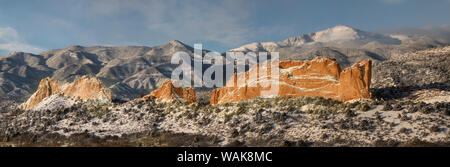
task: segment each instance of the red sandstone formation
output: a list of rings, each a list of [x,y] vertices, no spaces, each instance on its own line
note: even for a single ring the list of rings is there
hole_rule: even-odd
[[[37,90],[27,101],[19,107],[25,110],[28,110],[32,108],[36,105],[38,104],[45,98],[58,93],[60,92],[60,89],[56,82],[50,78],[47,77],[47,78],[41,80]]]
[[[248,71],[244,73],[235,74],[233,78],[228,81],[225,87],[212,90],[210,104],[220,104],[259,97],[276,97],[320,96],[341,101],[345,101],[362,98],[371,98],[369,90],[371,77],[371,60],[366,60],[360,61],[352,66],[341,71],[339,64],[334,59],[318,57],[313,60],[301,62],[302,61],[290,61],[272,62],[269,66],[265,63],[255,65]],[[270,77],[271,66],[277,63],[279,64],[279,83],[275,77]],[[279,87],[278,91],[269,91],[271,87]],[[259,69],[267,69],[268,72],[264,72]]]
[[[171,102],[178,101],[182,103],[188,104],[196,102],[196,97],[194,89],[190,88],[184,89],[186,88],[178,87],[174,86],[173,83],[175,81],[169,80],[165,82],[164,82],[162,86],[159,88],[155,90],[150,94],[143,97],[144,100],[149,98],[152,97],[156,98],[157,103],[158,102]]]
[[[95,99],[100,100],[106,102],[111,102],[111,93],[103,87],[101,81],[96,78],[90,78],[85,76],[72,83],[68,83],[63,86],[60,86],[54,81],[50,78],[46,78],[41,81],[36,92],[26,101],[20,107],[25,110],[29,110],[38,104],[43,101],[44,98],[51,96],[55,94],[62,94],[65,96],[70,97],[76,99],[84,99],[82,100],[91,99]]]

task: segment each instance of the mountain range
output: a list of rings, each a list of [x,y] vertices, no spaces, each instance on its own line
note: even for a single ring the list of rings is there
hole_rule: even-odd
[[[162,45],[153,47],[141,46],[94,46],[90,47],[72,46],[61,49],[50,50],[39,54],[16,52],[0,57],[0,96],[5,99],[26,100],[36,89],[40,80],[46,77],[50,77],[59,82],[72,82],[83,75],[94,76],[100,79],[107,89],[111,90],[113,99],[128,100],[147,94],[169,79],[173,70],[179,65],[170,64],[171,56],[178,51],[183,51],[193,57],[194,48],[176,40],[172,40]],[[264,51],[270,52],[278,51],[281,60],[309,60],[319,56],[335,58],[339,63],[345,67],[364,59],[370,59],[376,62],[388,60],[391,56],[409,51],[448,45],[448,42],[438,41],[424,35],[385,34],[365,31],[346,26],[337,26],[326,30],[293,37],[277,42],[259,42],[247,44],[229,51],[255,52]],[[203,49],[204,53],[209,51]]]

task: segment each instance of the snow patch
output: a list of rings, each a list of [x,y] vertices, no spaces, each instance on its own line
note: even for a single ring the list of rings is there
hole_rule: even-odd
[[[39,103],[39,104],[32,108],[32,110],[36,111],[49,110],[51,111],[62,108],[68,108],[75,104],[76,102],[76,101],[72,99],[61,94],[54,94],[56,95],[52,95],[43,99],[43,101]]]

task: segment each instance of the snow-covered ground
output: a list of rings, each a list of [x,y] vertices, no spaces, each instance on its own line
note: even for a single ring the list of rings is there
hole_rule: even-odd
[[[312,98],[295,98],[291,99],[281,98],[264,98],[229,104],[211,106],[211,105],[202,106],[173,103],[169,104],[161,103],[132,101],[122,104],[103,104],[75,102],[73,106],[68,109],[55,109],[48,113],[45,109],[28,111],[18,115],[14,120],[9,120],[8,124],[16,126],[16,131],[26,131],[37,134],[48,133],[58,133],[65,136],[81,133],[88,133],[99,137],[112,136],[119,136],[149,131],[162,131],[171,133],[210,136],[217,137],[219,141],[217,145],[227,145],[235,141],[249,142],[254,140],[267,141],[266,145],[273,141],[305,141],[315,143],[325,143],[336,146],[344,145],[363,146],[369,146],[378,141],[387,141],[406,142],[418,139],[422,141],[434,143],[439,142],[450,142],[450,117],[438,109],[429,113],[413,112],[410,108],[416,104],[405,105],[403,109],[396,111],[384,111],[383,104],[374,104],[366,111],[359,110],[360,104],[353,105],[328,101],[322,101]],[[63,99],[52,99],[56,102]],[[9,130],[4,134],[11,134]],[[362,103],[371,102],[370,100]],[[61,104],[69,104],[65,102]]]

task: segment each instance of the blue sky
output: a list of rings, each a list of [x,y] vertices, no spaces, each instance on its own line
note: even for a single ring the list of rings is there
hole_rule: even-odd
[[[170,40],[176,39],[191,45],[195,43],[202,43],[204,48],[220,52],[237,47],[247,43],[261,41],[278,41],[290,37],[321,30],[338,25],[345,25],[364,30],[392,29],[402,27],[420,28],[427,26],[437,26],[450,24],[450,0],[313,0],[309,1],[293,0],[255,0],[251,1],[237,0],[222,1],[206,0],[202,1],[186,0],[173,1],[169,0],[154,1],[150,0],[41,0],[37,1],[23,0],[0,0],[0,53],[4,54],[13,51],[21,51],[37,53],[49,49],[63,48],[72,45],[90,46],[95,45],[135,45],[154,46],[162,44]]]

